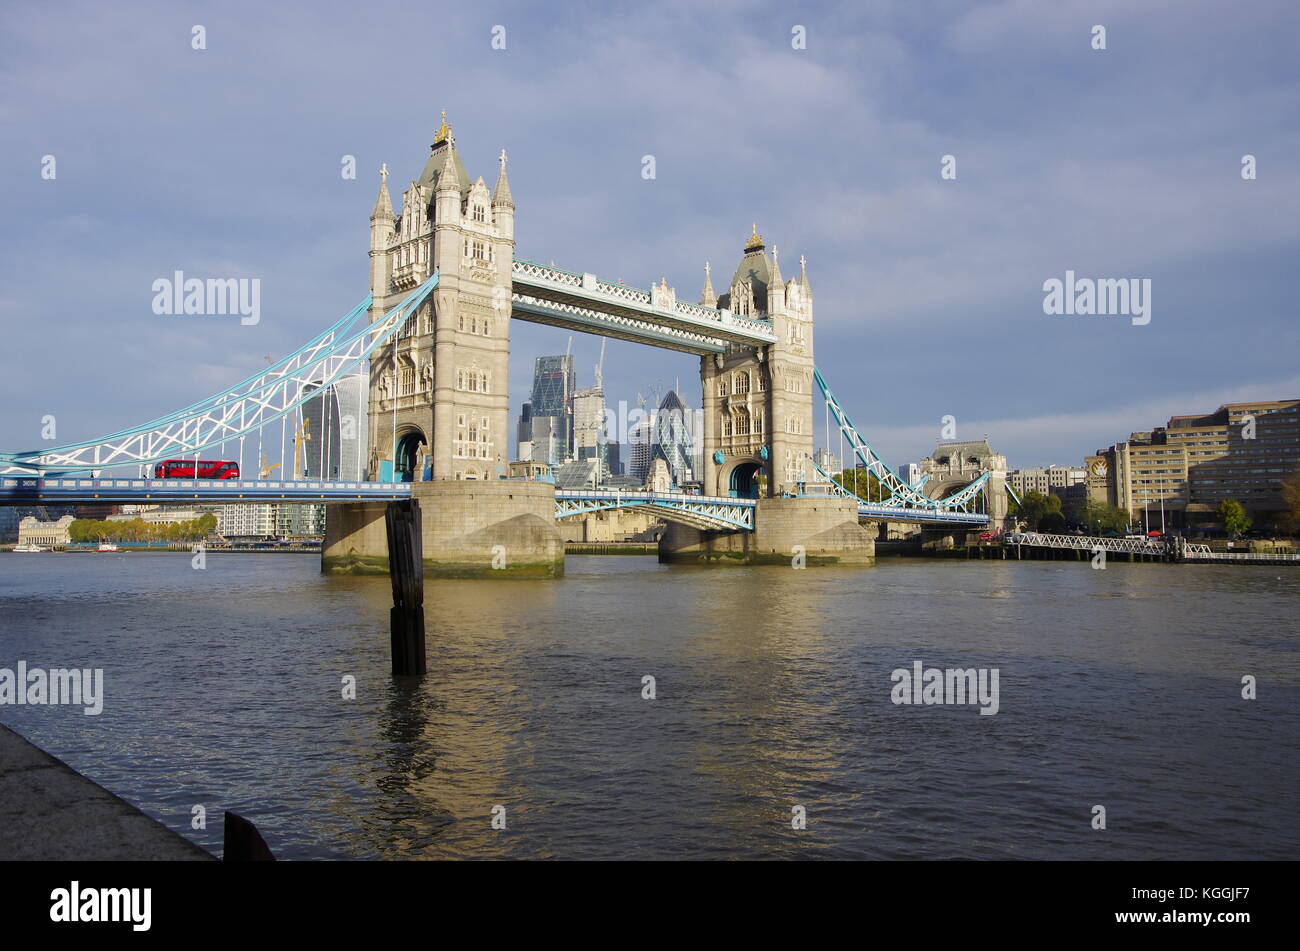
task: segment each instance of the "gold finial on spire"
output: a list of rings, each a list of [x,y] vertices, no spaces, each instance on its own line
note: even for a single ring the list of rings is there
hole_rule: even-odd
[[[441,110],[441,124],[435,135],[435,146],[440,143],[448,140],[451,134],[451,129],[446,120],[446,110]]]
[[[761,249],[764,247],[763,240],[757,231],[755,222],[752,227],[752,232],[750,240],[744,247],[747,252]]]

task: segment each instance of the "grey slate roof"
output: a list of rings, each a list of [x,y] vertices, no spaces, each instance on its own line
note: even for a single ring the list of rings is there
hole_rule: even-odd
[[[730,308],[730,288],[747,279],[752,282],[755,306],[759,312],[767,312],[767,289],[771,276],[771,264],[763,248],[745,253],[727,287],[727,292],[718,297],[718,308]]]
[[[460,183],[461,200],[465,202],[473,182],[463,166],[458,150],[451,143],[440,143],[438,147],[432,151],[417,183],[429,187],[431,196],[436,192],[438,180],[441,176],[446,157],[446,150],[451,149],[452,157]]]

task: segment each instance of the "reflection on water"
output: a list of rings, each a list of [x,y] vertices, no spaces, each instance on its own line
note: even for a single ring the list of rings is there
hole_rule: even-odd
[[[107,696],[103,716],[85,718],[79,708],[0,707],[0,719],[207,848],[219,851],[223,808],[252,817],[281,857],[746,857],[1295,858],[1300,839],[1294,815],[1300,711],[1299,575],[1273,568],[1112,564],[1102,573],[1083,563],[883,560],[870,570],[660,567],[653,559],[572,557],[561,581],[438,581],[427,585],[429,676],[397,683],[388,674],[388,580],[323,577],[313,556],[209,554],[205,571],[191,570],[188,555],[111,556],[28,555],[0,557],[0,665],[104,667]],[[979,716],[975,707],[892,706],[890,672],[917,660],[931,667],[999,667],[1002,705],[997,716]],[[219,818],[205,831],[188,828],[195,803]],[[1259,700],[1239,699],[1243,674],[1259,678]],[[1091,831],[1091,806],[1107,805],[1108,831]],[[789,826],[796,804],[808,810],[806,831]],[[657,699],[641,699],[644,675],[656,677]],[[504,806],[507,829],[491,829],[492,808]],[[342,698],[346,675],[356,677],[356,700]]]

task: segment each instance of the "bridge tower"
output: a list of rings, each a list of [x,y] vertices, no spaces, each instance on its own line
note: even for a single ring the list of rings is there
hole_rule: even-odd
[[[732,344],[724,354],[701,357],[704,423],[705,492],[714,495],[759,496],[761,480],[767,483],[761,494],[771,498],[798,491],[799,483],[818,479],[810,462],[813,450],[813,299],[804,259],[800,259],[799,278],[786,281],[780,270],[778,249],[773,246],[770,258],[755,226],[726,292],[716,296],[707,263],[701,305],[725,309],[738,316],[770,320],[778,342],[761,348]]]
[[[380,189],[371,217],[370,261],[373,322],[438,269],[440,283],[426,303],[391,342],[372,356],[370,369],[369,462],[370,478],[396,478],[406,481],[496,479],[508,462],[508,359],[515,208],[507,176],[505,151],[501,152],[496,186],[490,193],[482,177],[472,180],[465,170],[444,113],[422,173],[403,191],[400,215],[395,215],[387,185],[387,165],[382,168]]]
[[[385,165],[371,220],[370,260],[373,322],[438,270],[439,282],[426,303],[370,362],[368,475],[371,479],[413,481],[412,498],[421,503],[423,570],[426,576],[551,577],[564,574],[564,547],[555,524],[553,485],[503,481],[508,462],[508,369],[515,211],[502,150],[495,187],[490,193],[483,178],[469,178],[444,113],[422,172],[403,192],[400,215],[393,212]],[[383,502],[330,506],[322,552],[322,569],[331,572],[387,572],[388,562]]]

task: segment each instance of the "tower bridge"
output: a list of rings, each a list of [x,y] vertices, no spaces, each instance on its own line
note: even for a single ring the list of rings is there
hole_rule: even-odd
[[[429,570],[473,574],[503,547],[517,573],[558,574],[564,562],[555,520],[606,509],[641,506],[670,521],[660,558],[724,562],[783,561],[801,547],[811,562],[871,563],[874,543],[859,520],[978,526],[998,521],[1007,511],[995,462],[963,490],[936,499],[899,479],[854,427],[813,362],[813,293],[804,257],[791,279],[754,226],[731,279],[716,293],[709,263],[698,302],[683,301],[665,279],[646,290],[515,256],[515,206],[502,150],[494,187],[468,175],[444,115],[422,169],[393,204],[385,164],[370,219],[370,294],[333,325],[294,353],[217,396],[101,439],[25,452],[0,453],[0,504],[64,501],[314,501],[331,503],[322,566],[334,570],[384,570],[383,508],[393,498],[417,498],[425,504],[424,547]],[[507,480],[509,426],[508,364],[511,320],[530,321],[697,355],[703,396],[703,494],[558,491],[548,483]],[[369,381],[363,478],[354,482],[155,480],[142,478],[148,465],[242,442],[295,413],[319,390],[360,369]],[[853,451],[854,464],[873,475],[880,497],[861,500],[813,465],[814,400],[818,392]],[[120,469],[135,467],[140,478],[123,478]]]

